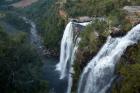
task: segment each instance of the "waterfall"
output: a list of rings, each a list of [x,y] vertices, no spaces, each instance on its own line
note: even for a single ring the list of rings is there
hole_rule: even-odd
[[[60,57],[60,61],[57,65],[56,69],[59,71],[60,71],[60,76],[61,74],[60,79],[62,79],[66,76],[67,70],[67,63],[69,63],[68,60],[69,62],[71,57],[73,45],[73,33],[72,22],[69,22],[66,27],[64,32],[63,37],[61,41],[61,46]]]
[[[74,45],[74,35],[73,26],[73,22],[69,22],[66,27],[64,32],[63,37],[61,41],[61,45],[60,58],[60,62],[57,64],[56,69],[56,70],[60,71],[60,76],[61,74],[60,79],[61,79],[65,78],[67,75],[67,68],[70,69],[70,66],[67,65],[71,65],[73,64],[70,64],[74,62],[70,62],[74,59],[71,60],[72,54],[76,51],[73,51],[75,46]],[[88,24],[89,22],[84,22],[86,23],[75,23],[83,26],[89,25]],[[77,39],[76,36],[75,38]]]
[[[85,26],[89,24],[90,22],[81,23],[77,23],[73,22],[70,21],[67,25],[64,31],[63,37],[61,41],[61,45],[60,58],[60,62],[57,64],[56,69],[57,70],[60,72],[60,79],[62,79],[67,78],[68,80],[68,84],[67,93],[70,93],[71,92],[72,82],[73,81],[72,78],[72,73],[74,73],[73,67],[73,63],[75,59],[75,54],[78,47],[79,41],[80,43],[80,38],[78,37],[79,36],[74,34],[75,30],[74,32],[74,28],[73,26],[77,24],[83,26]]]
[[[78,89],[78,93],[106,93],[106,92],[111,85],[111,84],[115,77],[114,71],[115,69],[115,67],[120,58],[123,54],[127,47],[136,43],[137,43],[140,38],[140,24],[139,24],[130,30],[124,37],[118,38],[111,38],[113,37],[109,36],[106,42],[99,52],[98,53],[88,64],[85,68],[81,76],[79,83]]]
[[[76,40],[76,42],[72,52],[71,60],[71,64],[69,65],[71,65],[69,74],[68,75],[68,85],[67,92],[65,93],[71,93],[72,81],[73,83],[72,73],[74,73],[74,70],[72,66],[73,66],[73,63],[75,59],[75,55],[78,48],[78,45],[81,39],[78,37]]]

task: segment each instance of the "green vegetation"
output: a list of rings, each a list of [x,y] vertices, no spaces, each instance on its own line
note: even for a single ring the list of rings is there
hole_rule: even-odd
[[[59,16],[59,8],[58,8],[59,6],[57,5],[55,0],[43,0],[39,2],[34,4],[33,5],[28,7],[24,9],[24,14],[28,16],[36,22],[39,33],[42,37],[43,41],[44,39],[44,44],[48,49],[53,50],[58,53],[59,51],[60,44],[61,40],[65,25],[65,20]],[[20,9],[19,11],[21,11]]]
[[[116,27],[120,25],[122,30],[125,31],[127,31],[132,27],[130,23],[126,20],[125,21],[125,16],[126,16],[122,10],[123,7],[127,5],[139,5],[140,3],[140,1],[138,0],[132,1],[134,0],[120,0],[122,1],[118,0],[101,0],[103,1],[97,0],[77,0],[71,1],[73,0],[68,0],[66,4],[65,3],[64,7],[65,5],[64,10],[66,10],[70,17],[88,16],[95,17],[103,17],[107,18],[110,22],[111,27],[112,26],[115,26]]]
[[[121,11],[124,6],[127,5],[138,5],[140,4],[140,0],[88,0],[67,0],[67,2],[63,4],[64,5],[60,8],[67,12],[69,17],[90,16],[94,17],[98,16],[99,17],[105,17],[108,21],[109,22],[104,22],[96,21],[85,29],[85,31],[81,32],[80,36],[82,39],[81,43],[80,41],[80,46],[77,53],[75,62],[74,66],[75,72],[74,77],[74,81],[73,92],[75,93],[75,92],[77,88],[77,83],[79,79],[79,77],[84,67],[99,50],[104,43],[106,39],[109,34],[109,31],[111,27],[119,27],[123,31],[129,31],[129,30],[132,26],[125,18],[126,15]],[[59,13],[60,7],[56,4],[54,0],[50,1],[51,0],[44,0],[38,4],[35,4],[25,11],[29,14],[31,18],[35,19],[36,22],[38,26],[38,28],[44,40],[44,42],[47,48],[54,49],[58,51],[59,51],[60,41],[62,37],[63,29],[64,31],[65,20],[59,16],[58,11]],[[113,85],[115,86],[113,89],[113,93],[138,93],[139,87],[139,79],[135,77],[139,77],[139,64],[138,59],[139,61],[139,55],[137,51],[137,47],[136,50],[130,50],[134,52],[134,53],[135,54],[131,55],[132,59],[137,63],[133,64],[127,64],[126,66],[126,62],[130,61],[130,57],[129,55],[126,59],[122,58],[120,63],[125,63],[125,65],[121,64],[120,68],[117,70],[120,74],[120,76],[123,76],[123,80],[120,84],[121,87],[117,87],[117,85]],[[97,36],[96,32],[97,32],[99,36]],[[129,53],[126,55],[130,54],[132,54],[127,51]],[[46,3],[43,2],[46,1]]]
[[[111,32],[111,28],[116,27],[118,28],[125,33],[130,30],[131,27],[132,29],[132,24],[127,20],[125,19],[126,15],[122,9],[124,6],[129,5],[140,5],[140,1],[138,0],[93,0],[67,0],[67,1],[64,5],[64,10],[68,13],[69,17],[76,17],[74,18],[81,16],[101,17],[105,17],[107,21],[108,22],[104,22],[96,21],[87,27],[84,31],[80,33],[80,36],[82,39],[80,43],[80,46],[77,53],[75,62],[74,67],[75,71],[74,78],[74,85],[72,89],[74,93],[76,93],[75,92],[77,88],[77,83],[79,79],[81,73],[83,69],[92,58],[92,57],[96,55],[96,54],[104,43],[107,37],[110,33]],[[119,76],[123,76],[123,80],[120,85],[122,86],[118,88],[119,87],[115,86],[113,93],[139,93],[140,87],[139,79],[135,78],[135,76],[139,76],[138,69],[139,71],[139,55],[138,48],[134,49],[136,50],[130,50],[133,51],[135,55],[131,55],[131,58],[137,63],[133,65],[129,64],[129,66],[124,66],[124,64],[123,63],[120,69],[118,69],[119,74],[120,72]],[[125,60],[122,61],[126,63],[126,62],[130,61],[130,56],[126,57],[127,61]],[[127,56],[129,53],[130,51],[126,51]],[[98,36],[95,35],[97,35],[96,32],[98,33]],[[131,90],[131,91],[128,90],[132,89]],[[137,72],[137,75],[134,74],[136,74]],[[117,91],[116,89],[117,87]]]
[[[94,56],[95,56],[101,47],[105,42],[107,37],[109,34],[108,30],[109,28],[109,24],[105,21],[94,20],[96,21],[94,22],[90,25],[86,27],[86,29],[82,32],[80,34],[81,39],[82,39],[80,43],[79,48],[77,53],[75,63],[74,61],[75,65],[74,63],[74,69],[75,73],[73,79],[74,77],[74,83],[73,88],[72,88],[74,92],[76,91],[78,83],[79,77],[80,79],[80,74],[81,74],[83,69],[86,65],[92,58]]]
[[[47,12],[51,14],[47,15],[44,19],[43,18],[40,24],[39,25],[41,29],[41,31],[44,41],[45,44],[48,49],[52,49],[58,52],[59,52],[60,43],[63,33],[65,25],[65,20],[63,19],[59,16],[57,7],[53,6],[52,6],[50,10]]]
[[[101,1],[97,0],[67,0],[67,2],[62,5],[56,4],[57,1],[53,0],[43,0],[39,2],[32,5],[32,6],[25,8],[25,14],[29,14],[31,18],[35,20],[38,26],[38,28],[46,46],[49,49],[56,50],[54,51],[59,52],[59,48],[65,24],[65,22],[64,18],[60,17],[59,12],[60,9],[62,9],[67,12],[69,17],[85,16],[97,16],[106,17],[111,22],[110,25],[113,26],[117,26],[121,25],[122,30],[127,31],[132,26],[126,21],[121,19],[124,19],[124,14],[120,11],[124,5],[135,5],[140,3],[139,0],[133,1],[121,0],[113,0],[115,1],[109,0],[105,0]],[[91,38],[90,42],[92,42],[93,38]],[[97,23],[96,23],[97,25],[101,25]],[[94,49],[95,48],[90,48],[90,49]],[[93,27],[96,27],[96,25],[94,24],[95,26]],[[90,45],[91,43],[89,43],[89,47]],[[92,43],[91,47],[92,47],[93,43]],[[87,35],[88,38],[88,33]],[[84,35],[85,36],[86,38],[86,35]],[[92,33],[94,33],[93,31]],[[90,50],[92,51],[94,50]],[[86,43],[86,40],[85,41]]]
[[[35,51],[35,49],[34,48],[30,46],[26,40],[26,33],[22,32],[20,32],[13,36],[10,35],[10,36],[4,31],[2,27],[0,27],[0,78],[0,92],[5,93],[47,93],[47,83],[46,81],[41,79],[42,77],[41,70],[42,64],[39,57]]]
[[[33,4],[32,5],[27,7],[23,9],[15,9],[19,12],[22,13],[27,16],[31,19],[32,19],[39,22],[41,19],[44,19],[44,17],[51,14],[51,13],[48,12],[53,4],[55,3],[55,0],[42,0],[38,2]]]
[[[140,89],[140,78],[137,77],[140,77],[140,59],[139,61],[140,56],[139,51],[140,53],[140,44],[136,44],[138,45],[131,46],[129,47],[122,58],[121,57],[120,64],[118,64],[117,73],[121,76],[122,80],[121,78],[118,83],[117,81],[116,84],[113,85],[112,93],[139,93]]]
[[[80,48],[83,48],[88,47],[88,49],[90,52],[91,53],[98,50],[96,49],[100,47],[99,46],[105,41],[104,37],[105,39],[109,34],[109,30],[108,32],[109,28],[109,24],[107,22],[103,21],[95,20],[95,22],[94,22],[90,25],[87,27],[86,27],[85,31],[84,31],[80,33],[81,35],[80,36],[82,39],[80,43]]]
[[[12,27],[18,29],[16,30],[25,31],[29,31],[30,29],[30,25],[26,23],[25,22],[21,17],[18,17],[20,16],[13,12],[6,12],[5,15],[6,16],[1,19],[2,20],[6,22],[12,26]]]
[[[114,13],[118,13],[116,12],[118,11],[123,7],[126,5],[139,5],[140,3],[140,1],[138,0],[101,0],[103,1],[97,0],[67,0],[67,4],[66,2],[65,7],[66,11],[70,14],[69,15],[73,17],[82,16],[88,15],[89,16],[107,16],[111,14],[111,12],[114,16]]]
[[[95,17],[105,17],[108,22],[95,20],[95,22],[88,26],[84,31],[80,33],[81,40],[79,49],[78,49],[74,66],[75,71],[74,78],[74,84],[72,89],[74,93],[77,88],[77,84],[80,75],[83,69],[92,57],[96,55],[99,50],[104,43],[107,37],[110,33],[109,32],[111,27],[117,27],[124,31],[128,31],[133,26],[125,19],[125,15],[122,9],[125,5],[140,5],[140,0],[67,0],[67,2],[62,5],[56,4],[57,0],[41,0],[26,8],[22,9],[15,9],[20,13],[25,15],[36,22],[38,30],[44,41],[45,46],[49,49],[56,50],[54,51],[59,52],[60,43],[62,36],[63,32],[67,19],[62,18],[59,14],[60,9],[65,11],[68,15],[70,17],[88,16]],[[40,60],[34,51],[34,50],[26,41],[26,33],[21,32],[15,36],[11,36],[7,35],[4,31],[0,30],[0,67],[1,71],[0,77],[2,77],[0,80],[1,85],[0,86],[0,92],[11,93],[47,93],[47,82],[40,79],[40,69],[41,65]],[[140,61],[139,63],[140,56],[139,51],[140,53],[140,48],[139,44],[133,47],[129,47],[124,55],[121,59],[116,72],[122,78],[120,82],[113,85],[112,93],[139,93],[140,89],[140,82],[139,78],[140,74]],[[19,30],[28,29],[28,25],[23,22],[20,18],[16,18],[16,16],[12,14],[8,14],[3,20],[10,24]],[[2,6],[5,2],[4,0],[1,0],[0,3]],[[16,1],[18,0],[13,0]],[[97,35],[98,32],[98,37]]]

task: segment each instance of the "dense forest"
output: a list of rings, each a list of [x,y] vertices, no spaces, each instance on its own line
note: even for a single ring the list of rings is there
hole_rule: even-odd
[[[47,89],[47,82],[42,80],[41,68],[42,64],[40,59],[35,50],[27,41],[27,38],[26,33],[22,32],[19,32],[13,35],[10,35],[5,32],[1,26],[0,28],[0,70],[1,68],[0,73],[1,78],[0,81],[0,91],[4,93],[19,93],[17,92],[24,93],[46,93]]]
[[[73,75],[73,80],[72,93],[77,93],[78,84],[81,74],[88,63],[94,56],[96,56],[99,51],[105,43],[107,38],[109,35],[115,38],[118,37],[123,37],[126,33],[130,31],[130,29],[140,22],[134,22],[126,18],[129,14],[123,8],[126,6],[140,6],[140,0],[56,0],[40,0],[34,3],[27,7],[21,8],[17,8],[10,6],[13,3],[20,1],[21,0],[1,0],[0,3],[0,78],[0,92],[5,93],[51,93],[48,87],[49,85],[48,81],[43,79],[43,75],[42,68],[44,64],[42,58],[35,47],[29,41],[30,32],[29,32],[31,28],[30,24],[25,22],[21,17],[25,16],[35,22],[38,33],[42,40],[45,47],[50,53],[54,54],[53,57],[59,57],[60,52],[61,40],[63,36],[64,29],[67,23],[72,19],[80,19],[80,17],[85,17],[97,18],[97,17],[105,19],[104,21],[96,20],[89,25],[78,35],[81,39],[80,44],[79,42],[79,47],[75,56],[76,56],[73,67],[75,72]],[[109,93],[140,93],[140,79],[137,77],[140,77],[140,43],[138,43],[128,47],[127,48],[116,67],[115,73],[117,76],[112,85]],[[119,33],[114,34],[112,29],[116,28],[119,29]],[[140,18],[139,14],[135,13],[135,18]]]

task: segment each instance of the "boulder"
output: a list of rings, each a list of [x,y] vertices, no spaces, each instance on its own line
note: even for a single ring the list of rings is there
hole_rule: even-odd
[[[116,27],[112,27],[111,30],[110,36],[111,35],[113,37],[121,37],[125,35],[126,33],[124,31],[120,31],[122,30]]]
[[[122,9],[126,11],[128,15],[139,15],[140,17],[140,6],[124,6],[126,7],[122,7],[124,8]]]
[[[82,16],[84,17],[78,17],[78,21],[82,23],[83,22],[88,22],[92,21],[92,17],[86,16]]]
[[[74,18],[69,18],[69,21],[80,23],[87,22],[89,22],[93,20],[93,18],[88,16],[84,16],[80,17]]]
[[[125,6],[123,9],[126,15],[125,19],[129,21],[132,25],[136,25],[136,24],[140,23],[140,6]]]

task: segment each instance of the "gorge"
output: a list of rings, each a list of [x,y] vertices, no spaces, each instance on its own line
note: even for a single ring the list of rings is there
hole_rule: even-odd
[[[54,64],[56,64],[57,59],[52,57],[48,57],[46,53],[45,52],[46,50],[44,44],[43,46],[43,42],[41,38],[38,34],[37,27],[36,29],[36,24],[32,21],[29,19],[25,17],[21,17],[26,23],[30,25],[30,30],[29,34],[30,32],[29,38],[30,36],[30,42],[34,47],[35,45],[35,47],[37,51],[41,57],[42,60],[44,64],[43,68],[43,72],[46,74],[51,74],[48,76],[44,76],[44,79],[46,79],[50,81],[49,83],[50,85],[49,89],[50,87],[50,92],[61,93],[63,93],[65,91],[64,87],[65,89],[65,84],[66,80],[59,80],[59,78],[57,74],[57,73],[54,68],[55,68]],[[58,86],[60,84],[64,84],[62,87],[62,88]],[[53,79],[50,78],[54,77],[53,78]],[[47,70],[49,71],[44,71]],[[52,62],[54,63],[51,63]]]
[[[140,1],[138,0],[114,0],[102,0],[104,1],[96,0],[1,0],[0,3],[0,78],[0,93],[140,93],[140,79],[137,77],[140,77],[140,31],[140,13],[139,9]]]

